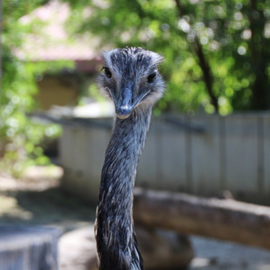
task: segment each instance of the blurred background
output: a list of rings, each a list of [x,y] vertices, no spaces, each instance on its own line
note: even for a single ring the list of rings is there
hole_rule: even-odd
[[[173,0],[138,0],[134,1],[122,0],[34,0],[30,1],[4,0],[2,4],[1,44],[2,48],[2,79],[0,115],[0,224],[57,225],[65,232],[93,224],[101,171],[114,115],[114,106],[100,95],[96,83],[96,77],[102,67],[100,52],[117,47],[133,46],[146,48],[164,56],[165,60],[159,69],[167,84],[165,95],[154,108],[153,119],[145,149],[139,164],[136,186],[143,188],[165,191],[177,191],[199,196],[238,200],[268,206],[270,206],[270,113],[270,1],[251,0],[227,1]],[[195,249],[190,269],[270,269],[270,253],[233,244],[193,237],[191,241]]]

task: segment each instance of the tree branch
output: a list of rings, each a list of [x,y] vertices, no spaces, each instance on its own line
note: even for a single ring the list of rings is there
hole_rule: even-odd
[[[199,64],[201,69],[203,73],[203,76],[207,91],[210,97],[212,105],[214,106],[216,114],[217,113],[219,112],[218,98],[214,95],[213,90],[213,76],[210,68],[203,52],[201,44],[200,44],[197,35],[195,38],[195,51],[199,60]]]
[[[201,44],[200,44],[197,36],[196,35],[194,42],[195,44],[191,46],[197,57],[199,61],[199,65],[203,73],[203,77],[206,87],[206,89],[210,98],[211,102],[215,109],[215,113],[219,113],[219,109],[218,98],[214,95],[213,90],[213,76],[209,65],[205,57]],[[180,17],[184,15],[183,14],[181,6],[179,0],[174,0]]]

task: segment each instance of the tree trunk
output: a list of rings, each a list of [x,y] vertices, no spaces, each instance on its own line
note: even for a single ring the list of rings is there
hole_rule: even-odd
[[[59,229],[46,227],[28,226],[0,226],[0,270],[7,270],[54,270],[58,270],[57,253],[58,238],[62,232]]]
[[[258,1],[254,0],[250,0],[249,14],[248,18],[249,18],[250,29],[252,33],[250,43],[250,49],[252,57],[252,70],[255,75],[255,80],[252,86],[252,97],[250,101],[249,109],[254,110],[268,110],[270,107],[270,101],[269,86],[270,88],[269,79],[267,73],[267,67],[270,59],[269,42],[264,36],[265,20],[263,10],[259,10],[257,7]]]
[[[150,191],[145,191],[141,189],[136,189],[134,200],[134,220],[139,224],[150,227],[157,227],[165,229],[173,230],[180,233],[189,234],[193,234],[241,243],[260,247],[270,249],[270,208],[236,201],[231,199],[224,200],[216,199],[206,199],[179,193],[160,192]]]

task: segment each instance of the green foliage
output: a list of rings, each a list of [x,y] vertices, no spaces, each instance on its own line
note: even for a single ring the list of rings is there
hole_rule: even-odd
[[[21,61],[14,56],[13,51],[21,47],[26,34],[33,33],[39,30],[40,22],[35,21],[28,25],[22,24],[19,19],[37,7],[46,2],[38,0],[32,1],[12,1],[6,0],[3,2],[2,41],[2,87],[0,105],[0,168],[18,177],[24,168],[24,167],[34,162],[40,165],[48,164],[49,160],[43,154],[41,146],[44,141],[52,139],[60,135],[61,131],[60,127],[56,125],[45,125],[32,122],[26,114],[32,112],[36,106],[35,95],[37,92],[36,77],[45,72],[55,72],[64,66],[70,65],[70,63],[56,62],[58,63],[34,63]]]
[[[133,1],[123,0],[114,1],[110,0],[96,1],[86,0],[82,1],[62,0],[69,3],[73,11],[68,27],[74,34],[89,32],[100,39],[99,48],[106,48],[132,46],[140,46],[163,54],[166,60],[161,68],[168,85],[164,99],[159,104],[159,110],[197,111],[202,106],[206,112],[213,113],[217,108],[221,114],[227,114],[235,110],[261,110],[270,108],[269,80],[270,72],[270,1],[256,0],[252,1],[242,0],[235,1],[165,0],[137,0]]]

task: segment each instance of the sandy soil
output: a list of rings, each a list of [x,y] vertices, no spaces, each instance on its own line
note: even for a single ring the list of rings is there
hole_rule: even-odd
[[[95,208],[87,203],[79,199],[68,194],[63,193],[59,187],[62,173],[62,169],[58,167],[52,168],[33,168],[29,169],[21,180],[0,176],[0,224],[48,225],[52,225],[60,227],[64,233],[79,228],[87,226],[93,223],[95,216]],[[245,246],[227,242],[212,240],[204,238],[192,236],[191,239],[195,250],[196,256],[192,262],[190,270],[270,270],[270,251]],[[270,242],[270,239],[265,240]]]

